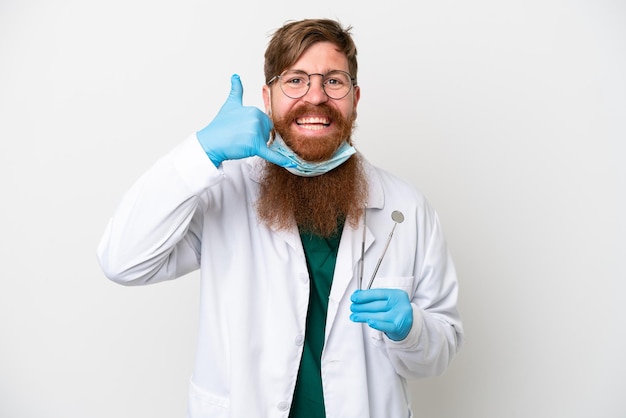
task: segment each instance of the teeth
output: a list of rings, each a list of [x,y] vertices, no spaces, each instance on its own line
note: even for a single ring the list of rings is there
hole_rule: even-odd
[[[328,125],[329,121],[325,118],[319,117],[310,117],[306,118],[298,119],[297,122],[299,124],[319,124]]]
[[[320,130],[325,128],[326,126],[327,125],[316,124],[314,125],[303,125],[305,126],[300,125],[302,128],[310,130]]]

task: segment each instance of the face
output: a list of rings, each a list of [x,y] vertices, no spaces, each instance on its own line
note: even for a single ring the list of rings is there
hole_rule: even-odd
[[[329,158],[343,141],[349,139],[356,116],[356,109],[361,94],[358,86],[353,87],[347,96],[338,100],[330,99],[322,89],[322,76],[311,76],[310,88],[306,95],[297,99],[290,98],[283,94],[277,82],[263,88],[265,110],[273,120],[275,128],[294,152],[306,160],[317,161]],[[333,70],[349,71],[346,57],[331,42],[318,42],[309,47],[289,69],[303,71],[308,74],[325,74]]]

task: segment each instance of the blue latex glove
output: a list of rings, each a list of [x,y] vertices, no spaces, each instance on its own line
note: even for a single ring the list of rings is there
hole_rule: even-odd
[[[370,327],[383,332],[392,340],[399,341],[407,337],[412,326],[413,320],[413,313],[411,304],[408,295],[405,291],[398,289],[379,289],[357,290],[351,296],[352,303],[351,308],[352,313],[350,319],[354,322],[362,322],[367,323]]]
[[[275,164],[282,166],[292,166],[291,162],[285,157],[267,148],[267,143],[272,125],[270,118],[258,108],[250,106],[243,106],[242,102],[243,94],[243,87],[239,76],[235,74],[231,78],[231,90],[228,98],[213,121],[207,126],[196,133],[197,138],[207,155],[217,168],[225,160],[244,158],[257,155]]]

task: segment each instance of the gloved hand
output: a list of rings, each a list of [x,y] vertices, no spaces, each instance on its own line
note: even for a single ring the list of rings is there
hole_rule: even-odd
[[[267,144],[272,123],[268,116],[256,107],[242,105],[243,87],[239,76],[235,74],[231,78],[231,90],[228,98],[212,122],[207,126],[196,133],[197,138],[207,155],[217,168],[224,160],[239,159],[257,155],[275,164],[282,166],[292,166],[291,162],[285,157],[267,148]]]
[[[385,289],[378,288],[366,290],[358,290],[353,293],[351,297],[352,304],[351,309],[352,313],[350,319],[354,322],[364,322],[374,329],[384,332],[391,340],[398,341],[403,340],[408,335],[413,323],[413,310],[408,295],[405,291],[398,289]]]

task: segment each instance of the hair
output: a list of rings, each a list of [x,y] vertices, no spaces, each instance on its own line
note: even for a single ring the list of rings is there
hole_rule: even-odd
[[[306,19],[298,21],[291,21],[275,31],[272,36],[265,52],[265,58],[264,71],[266,83],[273,77],[281,73],[295,63],[308,47],[315,43],[325,41],[330,42],[337,46],[338,50],[344,53],[347,58],[351,76],[356,80],[358,67],[357,60],[357,49],[351,34],[352,26],[343,27],[338,21],[327,19]]]

